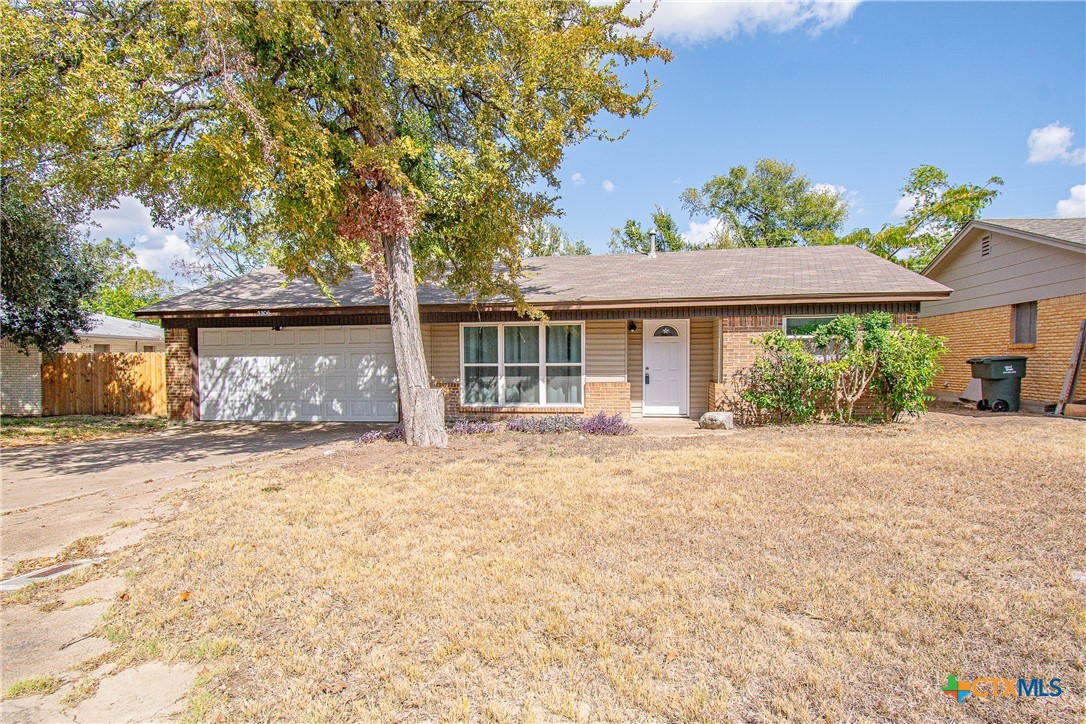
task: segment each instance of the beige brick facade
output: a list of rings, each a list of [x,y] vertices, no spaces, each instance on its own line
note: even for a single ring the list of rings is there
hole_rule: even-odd
[[[16,416],[40,416],[42,412],[41,355],[35,348],[27,354],[23,353],[13,344],[4,339],[0,345],[0,414]]]
[[[602,411],[610,415],[621,414],[625,417],[630,417],[630,384],[625,382],[598,382],[586,381],[584,386],[585,402],[584,407],[464,407],[460,405],[460,384],[456,382],[437,382],[433,383],[436,388],[441,389],[444,395],[446,419],[451,420],[467,417],[487,418],[496,416],[561,414],[590,415]]]
[[[198,330],[185,328],[165,328],[167,397],[167,415],[170,420],[194,420],[197,410],[194,404],[193,370],[195,362],[189,335],[195,335]]]
[[[966,360],[978,356],[1008,354],[1022,355],[1028,358],[1026,376],[1022,382],[1022,399],[1045,404],[1055,402],[1061,391],[1080,324],[1086,317],[1086,293],[1039,300],[1037,304],[1036,343],[1029,345],[1018,345],[1013,342],[1014,313],[1012,304],[923,318],[919,323],[928,333],[948,338],[948,352],[941,360],[943,371],[936,379],[934,393],[946,396],[956,396],[964,391],[972,375]],[[1086,395],[1081,382],[1076,399]]]

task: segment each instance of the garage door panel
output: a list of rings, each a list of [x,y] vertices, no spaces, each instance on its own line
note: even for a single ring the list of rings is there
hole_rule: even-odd
[[[350,327],[337,326],[275,330],[264,329],[200,330],[199,362],[201,418],[208,420],[318,421],[323,420],[390,421],[398,420],[398,400],[390,330],[386,327]]]

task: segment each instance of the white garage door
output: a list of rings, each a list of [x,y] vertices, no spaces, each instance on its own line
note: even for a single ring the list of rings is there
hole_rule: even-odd
[[[200,329],[198,343],[200,402],[201,420],[303,421],[376,421],[395,422],[398,418],[398,400],[391,330],[389,326],[327,326],[323,327],[287,327],[277,331],[270,329]]]

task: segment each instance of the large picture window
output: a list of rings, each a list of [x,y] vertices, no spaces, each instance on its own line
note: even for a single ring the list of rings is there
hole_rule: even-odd
[[[462,325],[462,404],[469,406],[583,406],[584,352],[583,324],[527,324]]]

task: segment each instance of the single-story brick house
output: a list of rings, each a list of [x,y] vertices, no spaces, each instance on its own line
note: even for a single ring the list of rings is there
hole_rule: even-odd
[[[794,330],[838,314],[884,309],[900,323],[914,323],[922,302],[948,297],[949,288],[858,248],[845,246],[697,251],[674,253],[535,258],[525,260],[521,289],[526,300],[549,316],[545,325],[519,318],[508,300],[494,299],[475,307],[438,286],[423,284],[418,289],[425,354],[434,385],[444,389],[448,416],[549,413],[590,414],[601,410],[631,416],[696,416],[718,407],[731,374],[754,360],[753,338],[772,329]],[[212,420],[397,420],[399,412],[387,301],[374,295],[370,276],[360,272],[333,290],[338,307],[307,278],[286,283],[280,271],[267,268],[144,308],[139,316],[160,318],[166,330],[169,412],[173,418]]]
[[[948,338],[948,354],[941,360],[943,371],[934,384],[936,395],[950,400],[965,392],[971,376],[967,359],[983,355],[1014,354],[1028,357],[1026,375],[1021,385],[1024,406],[1036,409],[1059,398],[1081,323],[1086,317],[1086,219],[1073,219],[989,219],[972,222],[959,232],[921,273],[955,290],[947,298],[922,302],[919,323],[927,332]]]

